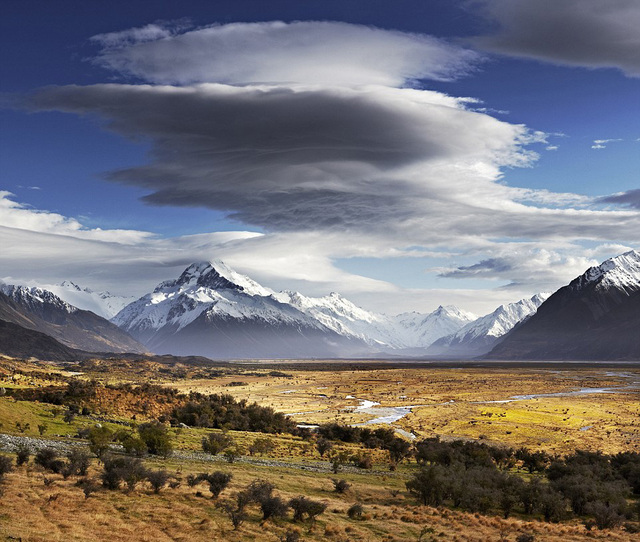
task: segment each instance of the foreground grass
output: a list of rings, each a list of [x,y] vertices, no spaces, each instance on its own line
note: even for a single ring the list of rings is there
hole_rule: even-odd
[[[143,485],[132,491],[99,491],[86,498],[73,477],[65,480],[59,475],[45,474],[34,465],[20,467],[6,477],[0,502],[0,535],[9,540],[36,541],[211,541],[276,541],[288,530],[299,530],[302,540],[369,541],[416,541],[423,532],[423,540],[446,540],[462,542],[513,540],[520,534],[531,533],[539,540],[553,542],[586,540],[630,541],[632,535],[619,531],[588,532],[579,524],[549,524],[541,522],[499,518],[416,505],[400,492],[402,484],[397,477],[383,478],[366,474],[349,474],[344,476],[353,485],[345,495],[339,495],[332,491],[333,486],[328,476],[316,473],[293,472],[289,469],[259,467],[233,463],[223,469],[233,474],[232,484],[220,495],[220,500],[228,499],[256,478],[267,479],[277,486],[276,492],[287,499],[300,494],[328,503],[327,511],[314,523],[293,523],[290,519],[262,522],[258,508],[250,508],[248,518],[239,530],[234,530],[228,518],[217,506],[204,486],[190,488],[184,483],[175,489],[166,488],[158,495]],[[149,466],[163,467],[180,477],[203,470],[201,463],[149,460]],[[355,502],[363,502],[365,513],[363,520],[350,520],[345,512]],[[98,475],[95,462],[90,475]],[[46,475],[49,485],[42,483]]]

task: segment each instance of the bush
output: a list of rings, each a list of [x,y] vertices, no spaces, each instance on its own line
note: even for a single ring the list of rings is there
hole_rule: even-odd
[[[328,440],[324,438],[320,438],[316,443],[316,447],[321,457],[323,457],[326,452],[330,451],[333,446],[333,443]]]
[[[209,453],[213,455],[217,455],[234,444],[234,440],[229,436],[223,433],[212,433],[202,438],[202,448],[205,453]]]
[[[28,464],[31,455],[31,451],[29,447],[25,444],[20,444],[16,449],[16,463],[19,467],[24,464]]]
[[[261,510],[263,514],[263,520],[266,520],[270,518],[285,517],[289,507],[287,503],[282,500],[282,497],[271,495],[264,498],[259,502]]]
[[[341,494],[346,492],[351,486],[346,480],[342,479],[332,479],[332,480],[334,487],[334,491]]]
[[[45,448],[38,450],[34,458],[34,462],[47,470],[49,470],[54,473],[61,473],[65,466],[65,462],[59,459],[57,450],[53,448]]]
[[[206,481],[209,485],[209,489],[212,494],[212,498],[217,498],[220,494],[229,484],[232,478],[232,474],[219,471],[216,471],[209,474],[204,473],[195,478],[196,483],[200,481]],[[192,486],[192,480],[188,476],[187,481],[188,485]]]
[[[99,425],[97,425],[89,429],[87,437],[89,441],[89,447],[90,451],[100,458],[107,452],[115,434],[107,427]]]
[[[317,501],[312,500],[304,496],[298,496],[290,500],[289,505],[294,511],[293,521],[303,521],[306,514],[310,521],[315,521],[316,517],[324,512],[327,508],[327,504]]]
[[[128,432],[124,432],[116,436],[127,454],[134,455],[138,457],[142,457],[146,455],[148,450],[147,445],[139,436]]]
[[[104,487],[113,490],[119,489],[123,480],[127,485],[129,490],[133,490],[138,483],[146,478],[147,472],[140,459],[127,457],[108,457],[104,459],[104,466],[101,478]]]
[[[167,427],[158,422],[148,422],[150,423],[141,424],[138,428],[138,432],[141,439],[146,445],[149,453],[162,456],[166,458],[172,453],[173,447],[170,434]]]
[[[90,457],[83,450],[73,449],[67,454],[67,462],[63,468],[62,473],[65,478],[72,475],[81,476],[86,476],[90,463]]]
[[[363,505],[359,503],[355,503],[348,509],[347,514],[350,519],[356,519],[358,520],[363,519],[362,518],[364,511]]]
[[[154,491],[154,493],[158,494],[162,488],[166,485],[169,479],[169,475],[166,470],[160,469],[162,470],[148,470],[146,474],[147,479],[151,485]]]
[[[249,447],[249,454],[253,456],[257,454],[261,455],[265,454],[269,454],[273,452],[275,448],[275,444],[272,439],[264,437],[257,437]]]
[[[0,456],[0,481],[2,481],[5,475],[13,470],[13,462],[10,457],[4,456]]]

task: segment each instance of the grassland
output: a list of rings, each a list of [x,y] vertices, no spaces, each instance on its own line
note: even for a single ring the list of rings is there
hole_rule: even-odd
[[[167,459],[146,458],[147,466],[167,469],[182,484],[156,494],[144,483],[132,491],[99,491],[86,498],[75,477],[47,474],[33,464],[20,467],[6,476],[0,503],[0,540],[47,541],[79,540],[146,541],[166,540],[277,541],[289,530],[299,530],[302,540],[367,541],[514,541],[519,534],[532,533],[536,541],[567,542],[586,540],[632,541],[635,536],[621,529],[587,531],[578,519],[556,525],[518,515],[507,519],[419,505],[404,487],[417,465],[409,460],[390,473],[384,451],[375,451],[372,471],[345,467],[337,476],[311,443],[290,435],[269,435],[276,447],[268,456],[245,457],[231,464],[199,453],[201,438],[211,431],[200,428],[171,428],[177,454]],[[376,417],[376,411],[356,409],[364,400],[380,403],[380,407],[412,407],[410,413],[392,425],[420,438],[437,435],[444,439],[464,438],[543,450],[554,453],[571,453],[577,448],[608,453],[640,450],[640,390],[628,386],[640,380],[640,370],[633,368],[615,369],[538,367],[442,368],[315,363],[259,364],[228,364],[218,367],[190,367],[142,362],[93,363],[65,368],[0,360],[0,388],[35,389],[61,383],[58,378],[96,379],[104,383],[151,382],[186,392],[225,393],[291,414],[298,423],[312,424],[336,421],[348,424],[365,423]],[[222,470],[234,475],[219,501],[226,501],[257,477],[274,483],[277,493],[286,499],[302,494],[327,503],[327,509],[315,523],[293,523],[288,519],[262,522],[258,508],[250,507],[248,520],[236,531],[204,486],[190,487],[184,482],[189,474]],[[65,422],[59,408],[49,404],[0,397],[0,433],[41,439],[39,426],[45,426],[43,438],[64,443],[81,441],[71,438],[80,429],[96,424],[96,416],[80,416]],[[100,423],[115,430],[131,420],[132,412],[141,406],[123,404],[132,399],[124,393],[118,397],[102,396]],[[603,393],[554,395],[504,402],[517,395],[567,394],[585,388],[607,388]],[[232,437],[245,451],[258,435],[254,433],[230,431]],[[352,486],[345,494],[334,493],[331,478],[345,478]],[[366,510],[361,520],[348,518],[347,509],[358,501]],[[362,450],[357,444],[339,444],[336,448],[352,453]],[[151,418],[163,405],[144,405]],[[90,474],[95,477],[101,467],[94,458]],[[138,413],[138,423],[146,418]]]

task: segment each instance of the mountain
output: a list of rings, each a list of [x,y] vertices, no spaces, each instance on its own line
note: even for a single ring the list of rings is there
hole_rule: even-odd
[[[81,358],[83,353],[77,350],[69,348],[53,338],[43,333],[26,328],[14,323],[5,321],[0,319],[0,354],[7,356],[18,358],[36,358],[49,361],[74,361]],[[4,295],[0,293],[0,297]]]
[[[112,321],[156,352],[180,355],[200,355],[216,358],[279,358],[348,356],[367,351],[367,345],[356,338],[343,336],[292,306],[277,299],[273,292],[247,277],[237,273],[221,263],[203,262],[192,264],[175,280],[166,281],[158,285],[153,292],[130,304],[117,314]]]
[[[40,288],[1,284],[0,289],[0,319],[28,329],[44,333],[70,348],[94,352],[146,352],[146,348],[136,341],[125,332],[107,320],[89,311],[79,309],[69,304],[47,290]]]
[[[102,292],[98,292],[94,291],[89,288],[84,288],[70,281],[65,281],[59,284],[42,286],[45,289],[51,292],[71,305],[81,309],[90,311],[106,319],[112,319],[121,309],[137,299],[133,296],[118,296],[106,291]]]
[[[631,251],[607,260],[600,265],[591,268],[548,298],[533,316],[514,328],[486,357],[494,359],[569,360],[640,360],[640,252]]]
[[[428,355],[440,356],[463,357],[467,358],[480,356],[489,352],[505,334],[509,332],[515,325],[534,314],[542,303],[549,297],[549,293],[541,293],[529,298],[513,303],[502,305],[493,312],[467,324],[456,332],[441,338],[432,343],[427,350]]]
[[[442,307],[428,315],[413,313],[393,317],[366,311],[336,293],[315,299],[292,291],[275,292],[232,270],[221,262],[203,262],[190,265],[178,279],[163,282],[152,292],[127,306],[111,320],[154,351],[183,355],[201,355],[218,358],[273,357],[348,357],[378,354],[404,348],[422,348],[441,336],[456,330],[476,317],[452,307]]]

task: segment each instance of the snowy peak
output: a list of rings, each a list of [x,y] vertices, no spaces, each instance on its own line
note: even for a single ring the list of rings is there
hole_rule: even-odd
[[[47,306],[62,310],[70,314],[76,312],[77,308],[71,305],[50,291],[39,287],[32,287],[1,284],[0,291],[15,301],[32,309],[40,308],[43,306]]]
[[[601,265],[589,268],[585,273],[573,281],[570,285],[574,290],[581,290],[594,283],[598,289],[610,289],[612,288],[624,291],[628,294],[639,289],[640,289],[640,253],[636,251],[631,251],[604,261]]]
[[[249,295],[267,296],[273,294],[273,292],[244,275],[237,273],[220,261],[204,261],[191,264],[175,281],[167,281],[162,283],[156,288],[156,292],[165,291],[169,289],[177,289],[181,290],[197,288],[204,288],[214,290],[237,290]]]
[[[83,287],[69,280],[66,280],[61,283],[54,285],[45,285],[44,287],[62,299],[69,304],[80,309],[90,311],[106,319],[110,319],[116,314],[125,306],[135,300],[135,297],[114,295],[107,291],[97,292],[87,287]]]
[[[488,352],[498,339],[510,331],[515,325],[534,314],[539,306],[548,298],[550,294],[541,293],[514,303],[502,305],[493,312],[467,324],[456,332],[437,340],[429,349],[430,353],[436,355],[443,354],[470,357],[477,356]]]

